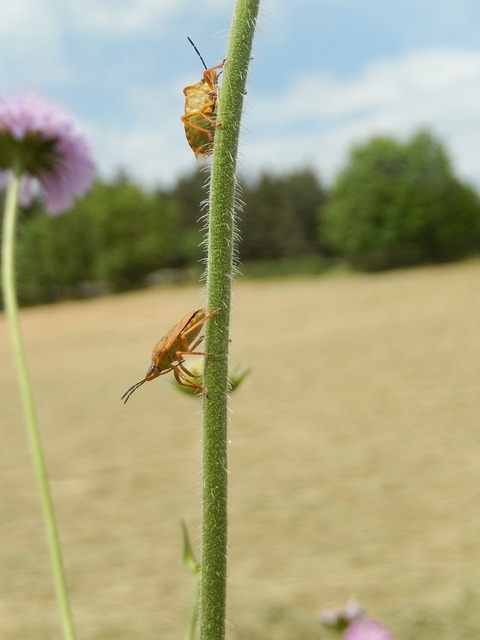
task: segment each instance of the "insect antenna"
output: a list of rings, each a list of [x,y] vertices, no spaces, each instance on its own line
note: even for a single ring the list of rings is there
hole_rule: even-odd
[[[124,400],[124,404],[127,404],[126,403],[135,390],[137,389],[147,381],[145,379],[138,382],[131,387],[125,392],[121,398],[121,400]]]
[[[193,47],[195,51],[200,59],[205,69],[206,70],[207,70],[207,66],[203,58],[198,49],[194,43],[191,39],[191,38],[187,36],[187,38],[190,43]]]

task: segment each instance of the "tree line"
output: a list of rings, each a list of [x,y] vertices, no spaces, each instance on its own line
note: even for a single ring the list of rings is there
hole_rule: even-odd
[[[428,131],[421,131],[404,144],[388,137],[377,137],[352,149],[346,164],[329,191],[324,187],[314,171],[308,168],[283,175],[264,173],[254,180],[240,180],[239,198],[245,203],[238,215],[239,259],[248,274],[249,265],[267,265],[271,273],[286,264],[294,268],[304,261],[325,267],[340,263],[359,270],[372,271],[457,260],[478,252],[480,232],[480,203],[478,194],[455,176],[445,148]],[[199,276],[204,256],[205,214],[200,205],[207,198],[206,173],[199,171],[180,177],[172,187],[147,190],[121,172],[110,182],[98,180],[92,190],[67,213],[57,217],[47,216],[38,201],[22,212],[18,249],[17,277],[22,304],[35,304],[138,288],[152,282],[177,281]]]

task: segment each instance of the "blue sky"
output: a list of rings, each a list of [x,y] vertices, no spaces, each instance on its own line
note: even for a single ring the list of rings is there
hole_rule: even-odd
[[[241,144],[241,171],[254,176],[261,170],[284,171],[313,166],[328,185],[345,162],[350,147],[376,134],[389,134],[403,140],[422,127],[429,127],[446,145],[458,176],[480,188],[480,1],[471,0],[263,0],[247,92]],[[183,87],[201,79],[202,65],[186,38],[190,35],[211,67],[224,58],[233,0],[2,0],[2,20],[0,24],[0,90],[9,93],[32,90],[62,102],[77,117],[90,138],[101,174],[108,178],[120,167],[147,185],[167,184],[195,168],[195,158],[186,142],[180,118],[184,104]]]

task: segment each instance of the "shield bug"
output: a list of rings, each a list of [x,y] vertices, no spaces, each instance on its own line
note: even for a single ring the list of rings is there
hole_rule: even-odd
[[[185,130],[186,137],[189,144],[196,156],[207,156],[212,154],[215,130],[220,124],[216,122],[216,117],[218,97],[218,84],[219,74],[218,70],[223,68],[225,61],[211,68],[207,68],[206,63],[192,40],[188,38],[204,66],[203,78],[198,83],[185,87],[183,91],[185,98],[185,113],[181,117]]]
[[[153,348],[151,364],[143,380],[139,381],[127,390],[121,399],[126,403],[134,391],[146,382],[172,371],[178,384],[196,389],[203,392],[208,396],[207,390],[192,380],[192,375],[184,365],[184,355],[209,355],[203,352],[194,351],[203,340],[203,336],[198,337],[204,323],[211,317],[220,311],[220,309],[215,310],[206,315],[206,310],[202,308],[185,315],[174,326]]]

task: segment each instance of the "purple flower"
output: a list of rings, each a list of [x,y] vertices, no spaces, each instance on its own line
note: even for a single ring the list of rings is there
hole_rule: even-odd
[[[88,143],[71,117],[58,105],[34,95],[11,97],[0,96],[0,187],[8,182],[11,171],[19,171],[22,175],[20,198],[21,204],[28,204],[38,188],[45,200],[47,210],[53,215],[71,208],[74,197],[83,195],[92,184],[94,173],[94,165]]]
[[[365,620],[354,621],[349,626],[345,633],[344,640],[393,640],[392,636],[386,629],[382,627],[374,620],[365,619]]]

